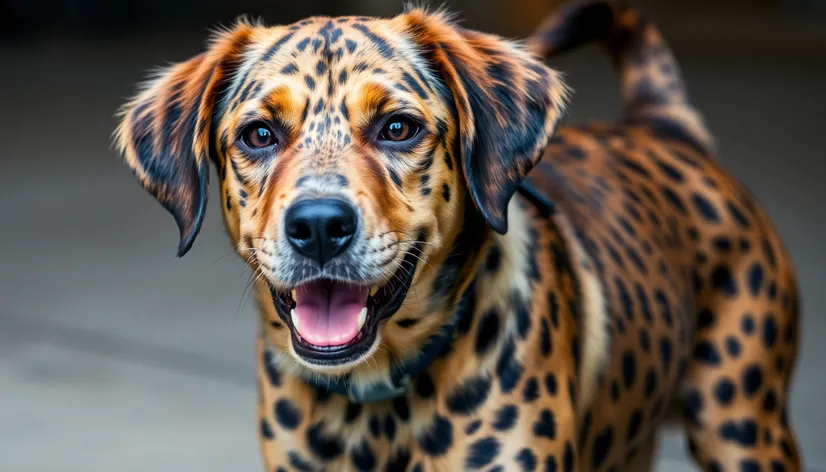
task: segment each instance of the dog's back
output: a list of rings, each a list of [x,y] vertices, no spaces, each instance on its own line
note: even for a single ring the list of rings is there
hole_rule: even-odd
[[[655,429],[645,429],[667,413],[671,396],[679,398],[687,425],[690,452],[705,470],[799,470],[800,464],[786,414],[789,380],[797,356],[798,294],[793,265],[767,215],[753,195],[725,171],[716,157],[712,137],[689,102],[673,56],[655,28],[634,11],[612,1],[571,2],[546,20],[529,42],[533,51],[549,58],[593,40],[602,41],[618,69],[624,102],[621,117],[616,123],[560,127],[530,179],[558,204],[560,217],[581,249],[606,298],[607,337],[599,340],[599,325],[583,326],[585,358],[607,359],[591,376],[596,386],[591,400],[579,407],[580,439],[585,470],[598,470],[615,451],[644,435],[646,447],[632,447],[626,462],[632,470],[648,470],[655,437]]]

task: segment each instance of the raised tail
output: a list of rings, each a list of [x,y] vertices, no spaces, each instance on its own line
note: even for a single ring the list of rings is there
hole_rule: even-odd
[[[547,17],[525,42],[532,52],[547,59],[555,57],[593,41],[601,42],[614,63],[620,76],[622,102],[621,121],[625,123],[649,126],[656,131],[686,142],[707,155],[714,155],[714,142],[700,115],[689,103],[679,67],[670,49],[655,26],[645,21],[638,12],[621,0],[572,0],[564,3]]]

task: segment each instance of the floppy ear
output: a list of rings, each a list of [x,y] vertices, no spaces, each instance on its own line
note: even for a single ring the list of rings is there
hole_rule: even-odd
[[[145,189],[153,195],[174,217],[180,229],[179,258],[188,252],[199,230],[204,216],[208,191],[208,164],[211,142],[212,112],[218,100],[249,41],[251,26],[241,23],[232,30],[219,33],[212,41],[207,51],[189,60],[172,66],[148,81],[138,95],[123,107],[120,113],[120,124],[116,132],[116,143],[126,162]]]
[[[532,56],[520,45],[497,36],[464,29],[454,25],[441,13],[431,14],[421,10],[414,10],[405,15],[409,32],[435,72],[439,73],[452,94],[457,111],[462,166],[470,193],[475,205],[493,229],[503,235],[507,230],[507,206],[519,184],[537,163],[562,113],[568,90],[557,73]]]

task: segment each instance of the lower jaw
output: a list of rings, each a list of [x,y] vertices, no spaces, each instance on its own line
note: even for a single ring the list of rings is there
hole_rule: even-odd
[[[362,359],[370,353],[376,341],[377,337],[376,333],[368,334],[359,333],[359,338],[343,345],[337,346],[317,346],[308,344],[302,340],[292,329],[291,331],[291,341],[294,352],[299,357],[302,362],[314,367],[342,367],[356,362]]]
[[[381,320],[374,322],[368,321],[356,337],[344,344],[327,346],[320,346],[309,343],[302,339],[291,324],[289,327],[292,347],[298,357],[304,362],[312,366],[325,367],[338,367],[355,362],[364,357],[370,352],[378,336],[378,328]],[[370,312],[368,318],[374,316]]]

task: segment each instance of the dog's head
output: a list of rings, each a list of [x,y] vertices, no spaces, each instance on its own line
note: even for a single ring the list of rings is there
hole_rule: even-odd
[[[221,204],[227,228],[239,252],[262,277],[261,295],[267,302],[269,339],[294,363],[316,372],[351,372],[380,350],[387,360],[413,352],[441,322],[427,320],[431,313],[456,301],[478,259],[474,255],[447,262],[469,214],[486,223],[470,237],[481,240],[489,228],[503,234],[507,229],[507,206],[518,185],[538,160],[560,114],[566,89],[555,73],[511,41],[454,26],[444,14],[413,10],[388,20],[357,17],[307,19],[291,26],[269,28],[242,23],[217,35],[204,53],[159,73],[124,109],[117,139],[122,152],[141,184],[173,214],[180,229],[179,256],[189,251],[205,214],[210,159],[215,163],[220,179]],[[439,270],[449,262],[457,268],[452,275]]]

